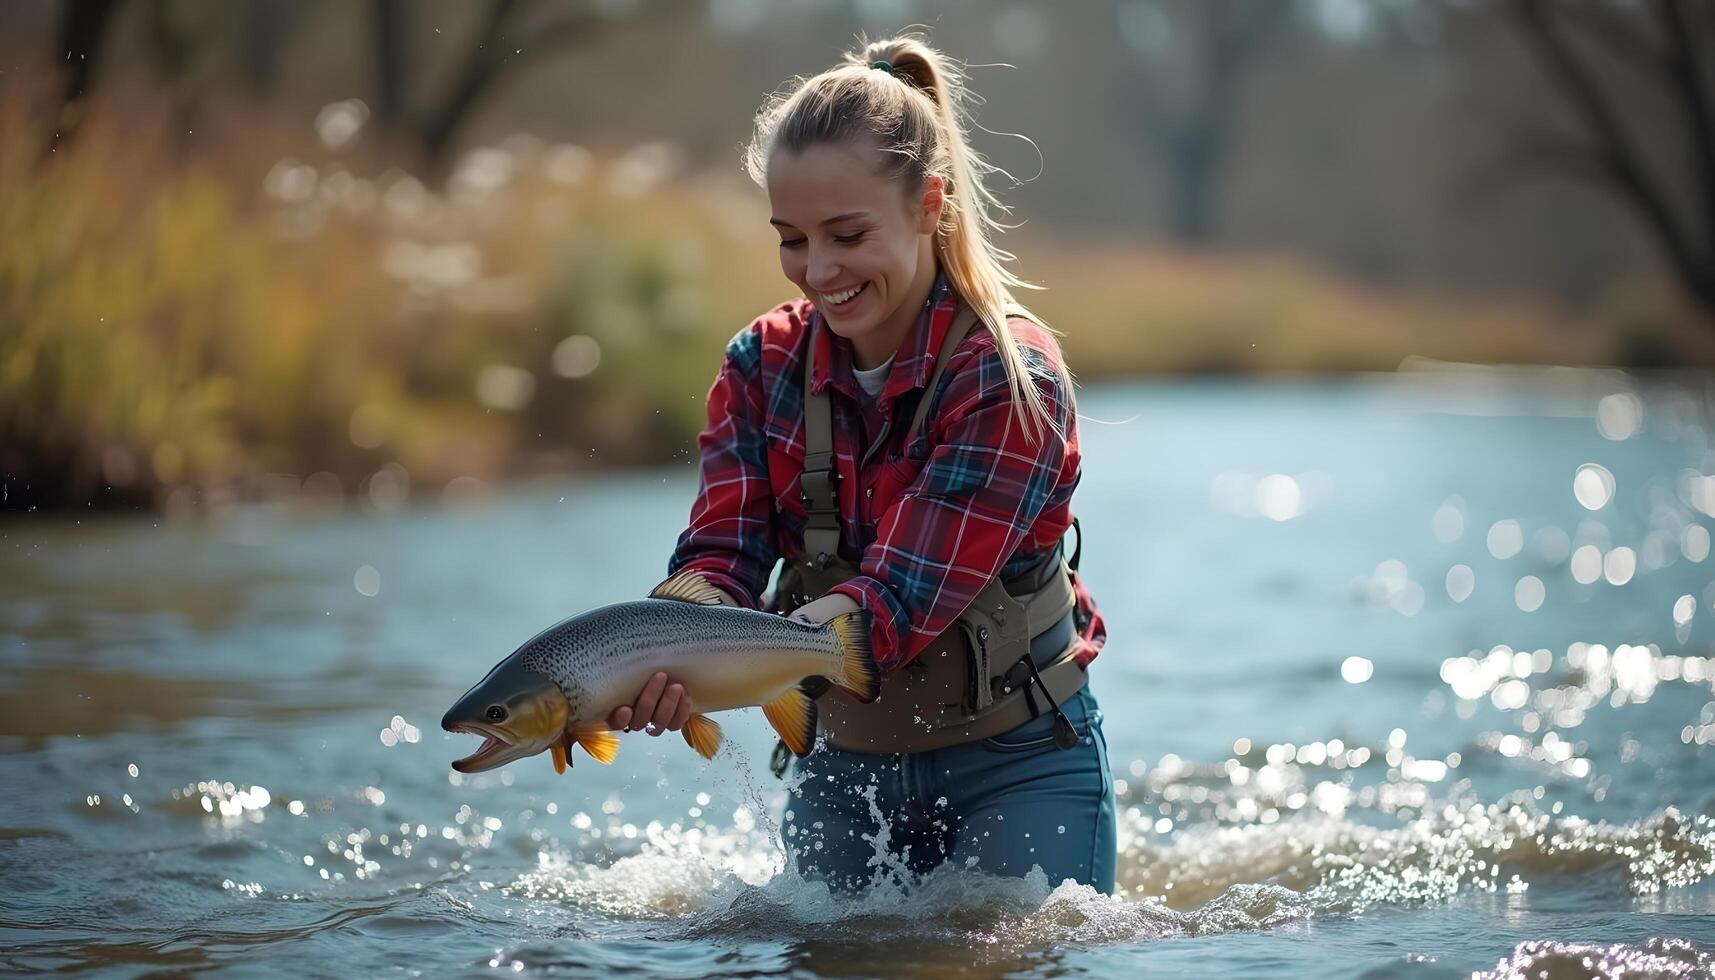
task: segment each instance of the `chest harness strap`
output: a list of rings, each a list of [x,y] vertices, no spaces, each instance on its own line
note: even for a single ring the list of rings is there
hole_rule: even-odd
[[[921,752],[985,738],[1008,731],[1049,710],[1057,716],[1054,740],[1062,749],[1074,746],[1079,735],[1057,706],[1084,686],[1087,674],[1075,658],[1079,638],[1072,619],[1075,601],[1069,565],[1058,547],[1041,566],[1009,582],[993,579],[954,622],[905,667],[883,681],[881,698],[866,706],[836,690],[810,690],[821,699],[819,714],[830,744],[843,750],[877,753]],[[799,497],[807,512],[804,554],[783,568],[773,599],[778,611],[788,611],[860,573],[859,566],[840,554],[840,525],[830,402],[826,391],[814,393],[811,384],[816,339],[814,320],[804,367],[806,453]],[[978,321],[974,309],[962,307],[941,344],[928,385],[922,392],[904,444],[909,446],[920,435],[947,361]]]

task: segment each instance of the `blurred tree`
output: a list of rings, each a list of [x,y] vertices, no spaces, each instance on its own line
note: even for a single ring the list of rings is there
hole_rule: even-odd
[[[1142,105],[1135,115],[1143,136],[1165,165],[1171,181],[1169,232],[1180,243],[1203,246],[1215,239],[1217,203],[1222,193],[1222,180],[1238,121],[1244,80],[1265,49],[1291,20],[1297,5],[1295,0],[1127,0],[1118,10],[1122,36],[1144,63],[1147,77],[1132,94]]]
[[[409,71],[406,14],[401,0],[373,0],[373,23],[376,75],[376,99],[375,114],[379,125],[385,130],[396,130],[406,124],[408,97],[407,88]]]
[[[223,3],[211,6],[194,0],[155,0],[142,6],[145,16],[145,33],[151,59],[166,92],[175,122],[175,139],[181,146],[189,142],[194,134],[204,98],[217,85],[228,62],[224,56],[239,33],[236,19],[243,11]]]
[[[240,74],[252,98],[272,96],[284,44],[302,8],[288,0],[250,0],[241,6],[193,0],[157,0],[132,6],[117,0],[66,0],[58,10],[57,59],[67,66],[60,98],[58,133],[50,150],[73,138],[82,118],[82,100],[91,93],[103,62],[103,43],[125,9],[139,9],[144,49],[167,93],[182,143],[195,127],[200,104],[236,55]]]
[[[413,85],[410,51],[410,7],[399,0],[373,0],[373,23],[377,80],[377,115],[384,128],[408,134],[419,147],[428,170],[442,171],[456,136],[478,106],[508,80],[533,63],[570,45],[595,40],[612,4],[589,3],[572,10],[562,10],[564,5],[536,0],[489,0],[482,5],[479,22],[447,89],[432,103],[415,111],[408,101]]]
[[[302,7],[290,0],[248,0],[244,9],[242,31],[242,71],[252,97],[263,98],[272,95],[277,82],[284,43],[291,33]]]
[[[1581,139],[1550,132],[1529,134],[1522,140],[1513,160],[1537,171],[1551,171],[1590,181],[1615,194],[1644,224],[1665,253],[1676,278],[1703,310],[1715,316],[1715,94],[1710,89],[1710,68],[1715,65],[1715,5],[1703,0],[1649,0],[1643,3],[1612,0],[1507,0],[1505,12],[1585,131]],[[1651,125],[1666,125],[1681,137],[1684,160],[1664,159],[1645,144],[1637,120],[1627,124],[1618,95],[1619,79],[1599,66],[1596,55],[1628,70],[1645,84]]]
[[[54,139],[46,145],[50,152],[72,137],[81,121],[84,99],[97,74],[103,42],[119,7],[119,0],[68,0],[59,10],[57,59],[66,65],[64,85],[61,90],[57,124]]]

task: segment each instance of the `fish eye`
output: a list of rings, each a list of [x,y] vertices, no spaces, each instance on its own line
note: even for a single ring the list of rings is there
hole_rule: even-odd
[[[499,722],[504,720],[507,716],[507,712],[505,708],[499,705],[491,705],[486,711],[485,716],[489,722]]]

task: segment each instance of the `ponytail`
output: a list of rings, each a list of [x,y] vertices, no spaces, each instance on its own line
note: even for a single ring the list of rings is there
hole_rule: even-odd
[[[983,184],[984,175],[995,171],[968,143],[964,126],[966,91],[960,67],[916,36],[905,35],[861,44],[859,51],[846,53],[840,65],[800,83],[794,90],[772,96],[757,113],[755,133],[744,153],[745,170],[759,186],[766,186],[766,164],[776,148],[798,151],[815,144],[866,138],[881,148],[885,176],[918,193],[929,176],[938,174],[944,182],[944,205],[936,235],[936,250],[950,283],[991,332],[1006,372],[1015,409],[1024,416],[1030,437],[1039,438],[1045,426],[1064,436],[1032,378],[1022,346],[1009,327],[1008,316],[1019,315],[1041,324],[1052,340],[1056,333],[1014,298],[1013,290],[1042,288],[1019,279],[1006,264],[1017,257],[997,246],[991,236],[1007,229],[992,212],[1008,210]],[[871,69],[876,62],[888,62],[888,72]]]

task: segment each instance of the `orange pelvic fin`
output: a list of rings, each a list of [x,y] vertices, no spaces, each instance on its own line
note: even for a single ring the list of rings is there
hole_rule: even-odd
[[[817,704],[799,688],[792,688],[779,698],[762,706],[767,720],[794,755],[801,757],[808,754],[814,742],[817,725]]]
[[[612,731],[605,729],[576,730],[572,737],[592,757],[604,765],[612,764],[619,748],[619,741]]]
[[[569,765],[568,743],[565,738],[550,747],[552,763],[557,774],[564,774]]]
[[[688,744],[706,759],[712,759],[720,747],[723,737],[720,726],[705,715],[693,714],[683,728],[683,735]]]

